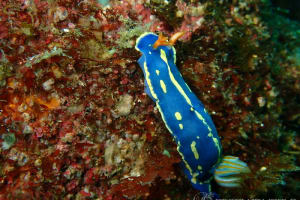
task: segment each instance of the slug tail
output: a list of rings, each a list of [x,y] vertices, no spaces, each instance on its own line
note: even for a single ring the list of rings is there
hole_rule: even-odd
[[[241,178],[240,175],[243,174],[251,172],[247,164],[239,159],[238,157],[230,156],[225,156],[219,166],[218,166],[214,172],[214,177],[216,181],[220,186],[227,187],[240,187],[241,182]]]

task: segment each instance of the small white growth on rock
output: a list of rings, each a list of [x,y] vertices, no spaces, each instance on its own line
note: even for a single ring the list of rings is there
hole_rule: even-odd
[[[110,142],[109,141],[106,145],[104,156],[105,160],[105,162],[107,165],[111,165],[114,164],[114,155],[116,154],[116,150],[118,150],[118,149],[115,144],[114,144]]]
[[[132,107],[133,97],[128,94],[126,94],[122,96],[120,100],[116,106],[116,110],[118,115],[123,116],[125,116],[129,114]]]
[[[31,126],[29,125],[25,125],[24,129],[23,130],[24,135],[25,134],[29,134],[33,132],[33,130]]]
[[[42,85],[44,89],[44,90],[48,91],[52,89],[52,85],[54,84],[54,80],[55,79],[51,78],[49,79],[42,84]]]
[[[263,107],[266,103],[266,101],[264,97],[259,97],[258,96],[257,101],[259,105],[259,107]]]
[[[111,137],[111,139],[106,141],[105,148],[104,156],[105,164],[107,167],[118,168],[122,168],[124,173],[126,177],[136,177],[140,176],[145,173],[144,172],[145,160],[142,153],[141,154],[143,148],[144,142],[143,140],[139,141],[134,141],[129,138],[133,137],[131,136],[126,139],[115,137]]]

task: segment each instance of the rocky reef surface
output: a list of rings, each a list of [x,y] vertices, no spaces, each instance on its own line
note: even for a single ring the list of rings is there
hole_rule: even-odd
[[[242,188],[225,189],[213,184],[213,189],[223,198],[299,198],[300,127],[300,23],[287,18],[267,0],[220,0],[216,1],[172,0],[106,0],[7,0],[0,3],[0,200],[13,199],[93,199],[102,200],[147,199],[177,200],[198,198],[199,194],[192,187],[179,168],[180,157],[176,151],[176,147],[154,104],[144,92],[143,75],[136,62],[140,55],[134,48],[136,38],[145,31],[157,32],[169,36],[178,31],[185,31],[185,35],[175,46],[177,53],[177,65],[187,83],[203,103],[212,117],[218,130],[225,154],[238,156],[250,166],[251,173],[244,177]]]

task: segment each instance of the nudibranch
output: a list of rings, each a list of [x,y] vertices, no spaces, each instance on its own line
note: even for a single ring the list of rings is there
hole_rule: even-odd
[[[225,187],[234,187],[239,186],[240,179],[237,175],[243,172],[249,171],[248,165],[237,158],[238,157],[228,156],[222,157],[222,148],[216,128],[210,116],[201,102],[185,82],[182,76],[176,66],[176,52],[173,45],[176,41],[183,33],[177,33],[168,41],[166,37],[149,32],[146,32],[137,39],[135,48],[143,54],[138,61],[138,62],[144,74],[145,80],[145,91],[150,98],[155,102],[167,129],[172,134],[177,145],[177,149],[182,159],[181,165],[185,174],[195,188],[202,192],[211,193],[210,180],[215,177],[216,182]]]

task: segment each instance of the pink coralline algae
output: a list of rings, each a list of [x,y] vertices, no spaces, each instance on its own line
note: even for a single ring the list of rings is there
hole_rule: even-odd
[[[181,0],[173,1],[151,0],[100,1],[92,0],[7,0],[0,3],[0,199],[88,199],[111,200],[136,199],[192,199],[200,195],[191,186],[179,168],[180,159],[176,147],[155,106],[145,93],[143,75],[137,64],[140,55],[134,48],[136,38],[148,30],[169,36],[180,31],[186,33],[175,46],[177,53],[177,65],[184,78],[211,114],[220,135],[224,153],[238,156],[249,164],[252,173],[243,179],[243,186],[238,189],[224,189],[212,184],[222,198],[261,198],[273,196],[277,198],[296,198],[297,182],[297,170],[299,163],[299,138],[296,134],[299,129],[299,73],[299,54],[295,44],[300,44],[296,35],[286,30],[277,35],[273,25],[263,21],[262,13],[268,13],[268,4],[257,0],[225,1],[203,1]],[[283,40],[286,46],[280,46]]]

